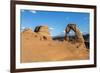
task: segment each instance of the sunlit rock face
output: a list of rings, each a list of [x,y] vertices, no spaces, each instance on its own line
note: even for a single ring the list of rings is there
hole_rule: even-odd
[[[44,25],[46,26],[37,26],[34,31],[35,32],[39,34],[42,38],[40,39],[45,40],[52,40],[52,38],[50,34],[48,26]]]
[[[57,40],[53,40],[51,36],[49,31],[49,27],[44,25],[45,26],[37,26],[33,32],[31,29],[27,29],[22,32],[21,33],[21,48],[20,46],[21,50],[21,60],[19,60],[23,63],[36,62],[51,61],[57,61],[72,60],[84,60],[89,59],[89,50],[78,43],[74,42],[76,43],[72,43],[69,41],[64,41],[66,40],[61,41]]]

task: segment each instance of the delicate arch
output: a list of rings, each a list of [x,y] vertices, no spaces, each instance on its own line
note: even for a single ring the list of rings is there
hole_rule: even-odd
[[[84,39],[81,32],[79,30],[77,26],[75,25],[77,24],[68,24],[65,30],[65,40],[68,40],[68,36],[66,35],[71,31],[69,30],[73,30],[75,33],[75,39],[77,42],[84,43]]]

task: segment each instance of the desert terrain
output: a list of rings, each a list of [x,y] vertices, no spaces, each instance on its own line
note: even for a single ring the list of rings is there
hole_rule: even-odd
[[[70,60],[84,60],[89,59],[89,50],[85,47],[82,45],[79,46],[80,43],[73,43],[68,41],[62,40],[64,41],[54,40],[53,40],[50,34],[47,26],[40,26],[42,27],[38,27],[33,31],[30,29],[25,30],[22,32],[21,33],[21,61],[22,63],[37,62],[52,61],[62,61],[67,60],[65,61]]]

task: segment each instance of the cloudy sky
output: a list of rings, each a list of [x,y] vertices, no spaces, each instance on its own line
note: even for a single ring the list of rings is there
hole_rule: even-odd
[[[30,28],[34,30],[35,27],[39,25],[48,25],[50,32],[52,36],[63,35],[64,33],[65,27],[66,29],[67,24],[72,23],[78,24],[77,25],[78,27],[82,33],[89,33],[89,13],[84,13],[80,12],[82,13],[76,12],[63,12],[49,11],[44,11],[30,10],[21,9],[20,13],[21,11],[20,19],[21,17],[21,24],[20,22],[21,26],[21,30],[25,29],[26,28]],[[73,33],[72,30],[71,33]]]

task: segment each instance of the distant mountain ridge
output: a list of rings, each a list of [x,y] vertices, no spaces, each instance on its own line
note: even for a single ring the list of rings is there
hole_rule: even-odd
[[[88,34],[83,34],[83,39],[84,37],[86,47],[89,48],[89,45],[90,41],[89,43],[90,37],[90,35]],[[51,39],[56,40],[63,41],[64,40],[64,36],[63,35],[61,36],[56,36]],[[69,35],[69,40],[71,41],[75,39],[75,36],[73,35]]]

